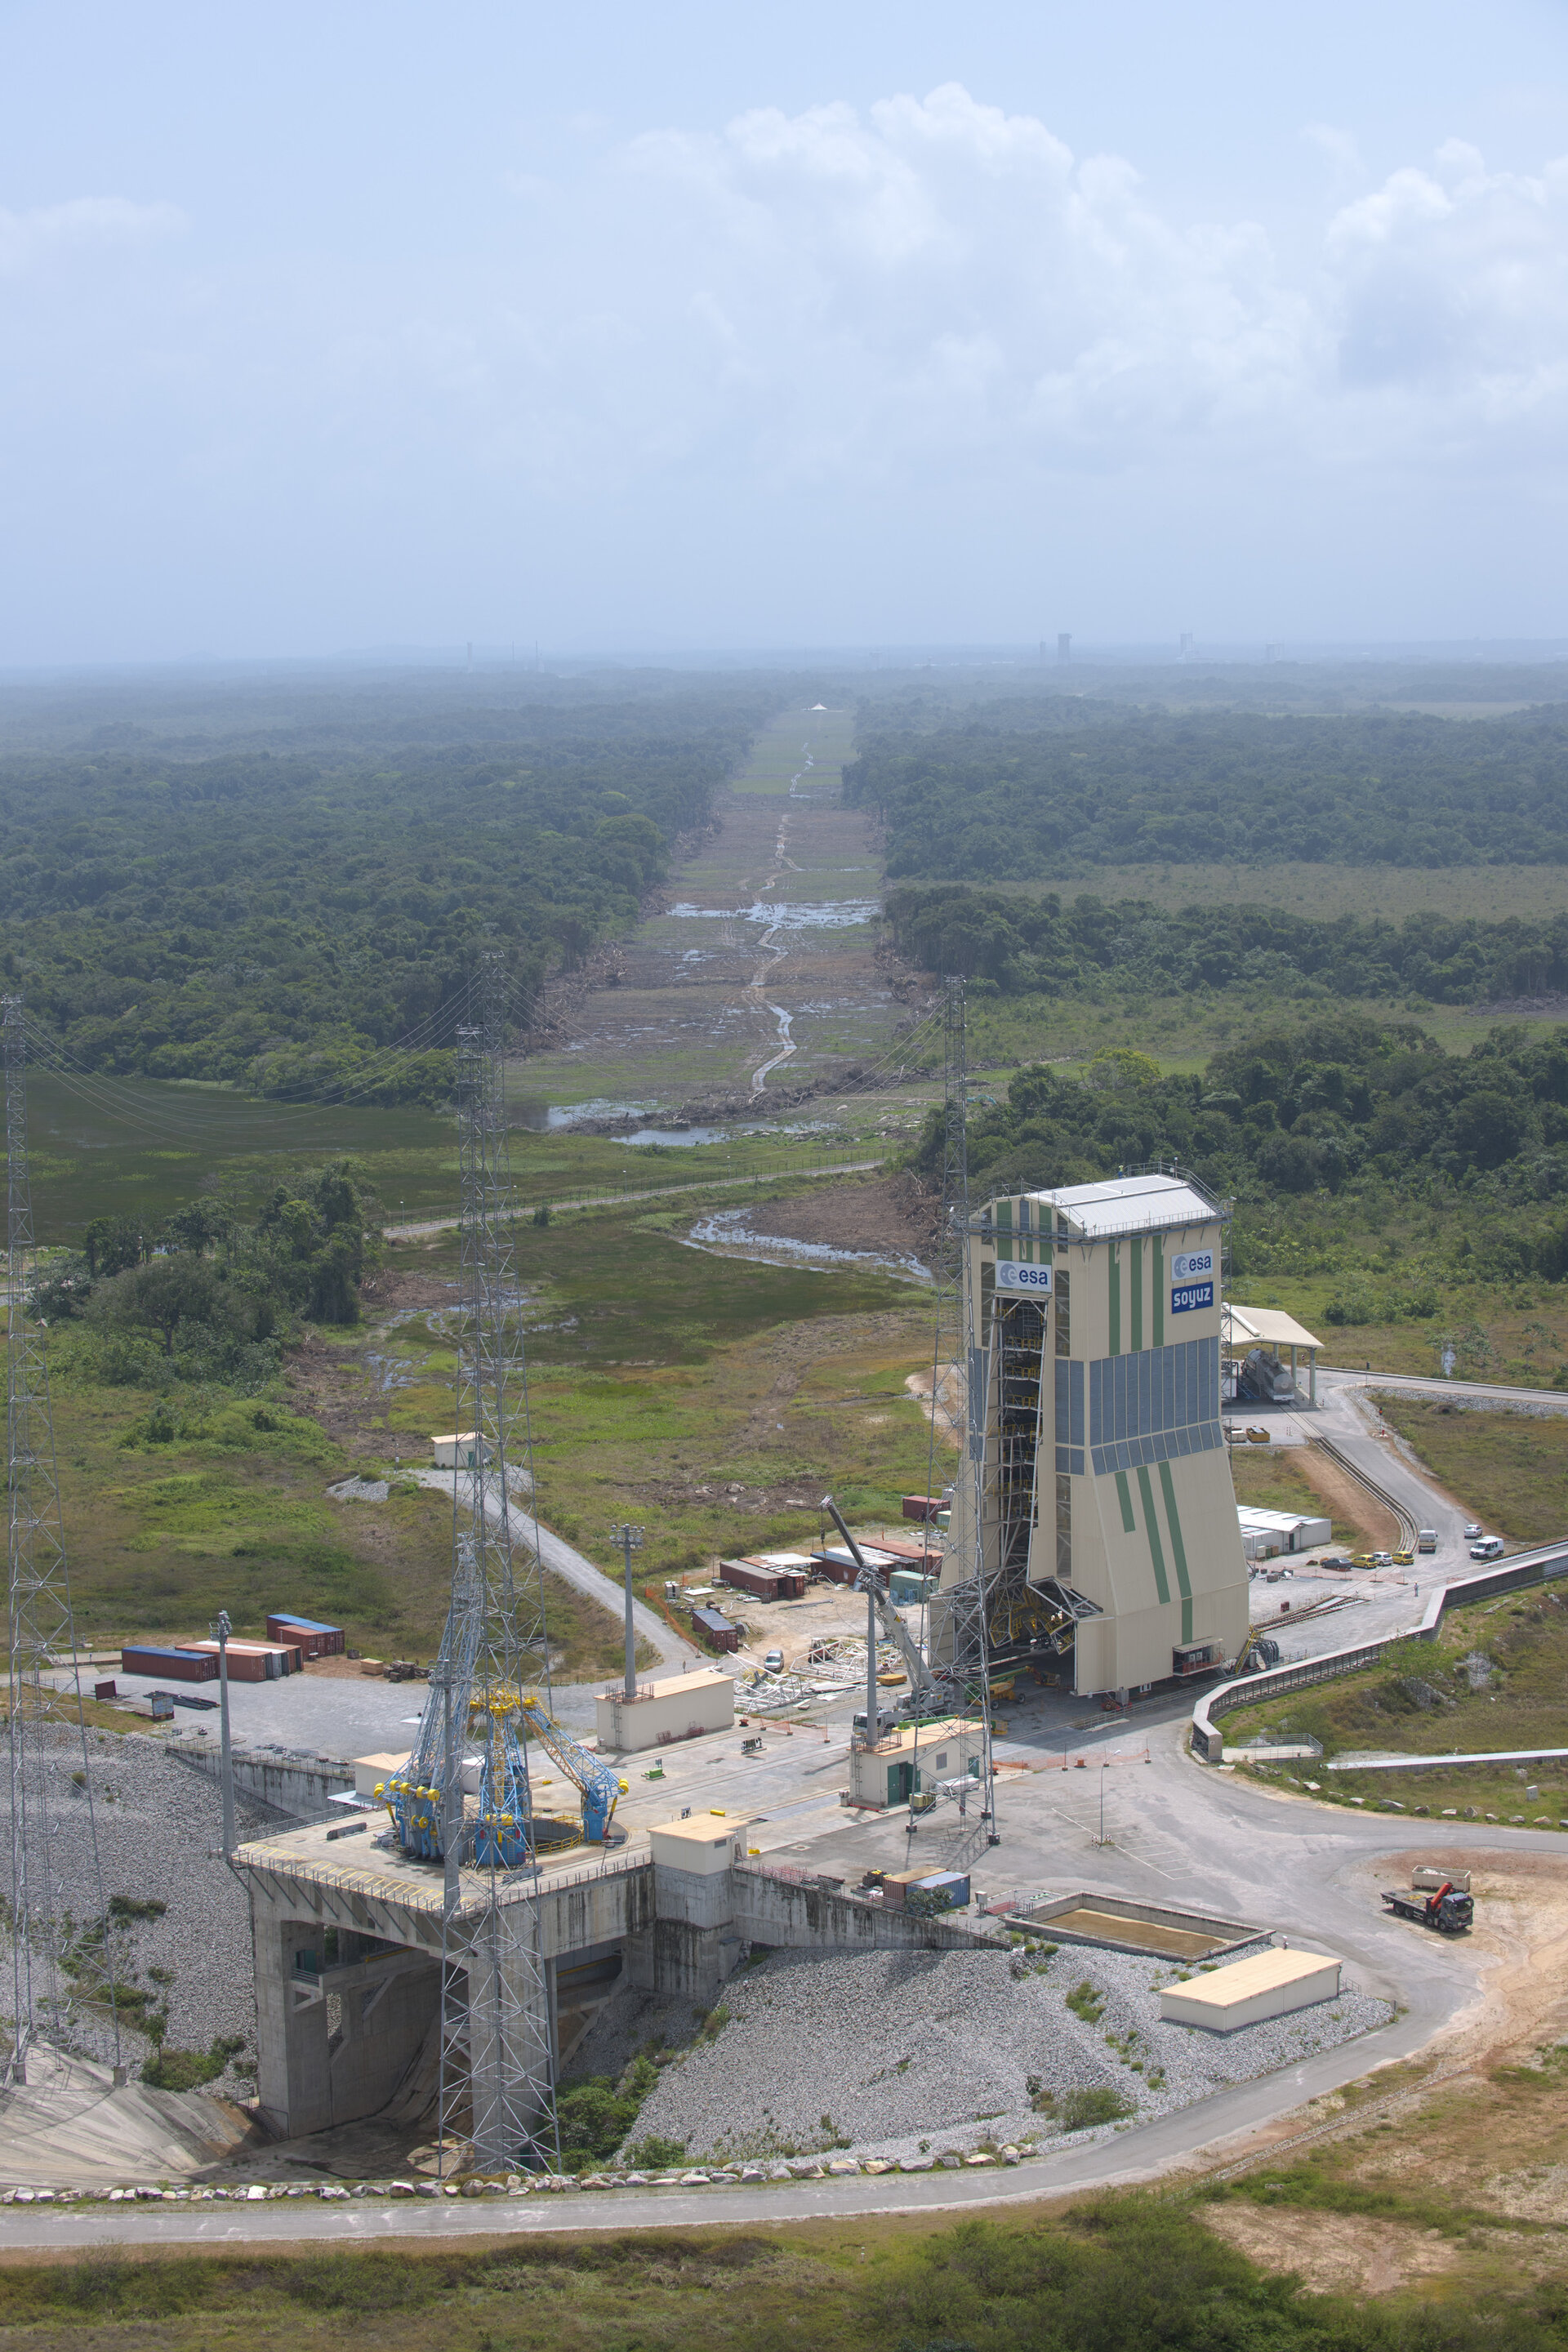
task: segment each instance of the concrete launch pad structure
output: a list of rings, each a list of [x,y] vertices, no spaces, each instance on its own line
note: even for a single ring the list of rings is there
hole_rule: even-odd
[[[251,1841],[234,1854],[249,1890],[257,1994],[258,2116],[274,2135],[292,2139],[376,2116],[413,2125],[435,2109],[441,2026],[443,1959],[465,1979],[466,2051],[476,2105],[483,2105],[486,2072],[510,2062],[520,2008],[542,2061],[529,2079],[552,2082],[602,2001],[627,1984],[709,2006],[753,1944],[827,1951],[967,1944],[970,1930],[909,1915],[799,1874],[783,1877],[746,1854],[744,1818],[707,1811],[658,1825],[596,1861],[579,1851],[511,1876],[496,1904],[485,1871],[461,1872],[458,1904],[443,1934],[443,1872],[353,1826],[328,1822]]]

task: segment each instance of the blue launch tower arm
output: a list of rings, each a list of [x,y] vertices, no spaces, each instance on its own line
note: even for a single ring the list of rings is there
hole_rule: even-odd
[[[591,1755],[546,1713],[537,1697],[525,1697],[521,1706],[530,1737],[536,1738],[558,1767],[574,1781],[581,1794],[584,1836],[588,1842],[602,1841],[607,1837],[622,1783],[619,1774]]]

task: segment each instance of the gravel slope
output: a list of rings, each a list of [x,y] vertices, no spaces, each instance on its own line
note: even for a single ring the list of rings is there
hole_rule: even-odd
[[[104,1895],[163,1901],[166,1914],[115,1931],[118,1973],[167,2001],[169,2048],[205,2052],[218,2036],[245,2035],[244,2059],[255,2057],[255,2016],[248,1907],[245,1891],[221,1861],[221,1795],[217,1783],[167,1753],[160,1742],[143,1736],[93,1733],[88,1736]],[[64,1889],[63,1906],[79,1922],[95,1910],[89,1805],[71,1775],[81,1770],[80,1734],[73,1731],[56,1736],[51,1773],[52,1860]],[[82,2019],[85,2055],[110,2057],[108,2023],[89,2011]],[[240,1800],[236,1806],[241,1838],[277,1824],[279,1816]],[[228,2071],[208,2088],[230,2098],[253,2095],[254,2081]],[[122,2020],[123,2053],[134,2071],[152,2046]],[[0,1841],[9,1838],[9,1792],[0,1784]],[[154,1968],[171,1973],[166,1987],[148,1974]],[[5,1979],[9,1985],[9,1939]]]
[[[1335,2001],[1223,2037],[1159,2021],[1157,1989],[1177,1974],[1167,1963],[1067,1948],[1047,1962],[994,1951],[881,1952],[841,1956],[777,1953],[731,1981],[722,1996],[731,2021],[666,2068],[642,2109],[633,2137],[652,2132],[685,2143],[692,2159],[815,2151],[839,2142],[864,2155],[901,2156],[932,2146],[957,2148],[1062,2136],[1033,2095],[1108,2086],[1136,2104],[1137,2120],[1147,2120],[1386,2023],[1394,2013],[1391,2004],[1349,1990]],[[1066,1996],[1087,1981],[1104,2000],[1094,2023],[1068,2008]]]

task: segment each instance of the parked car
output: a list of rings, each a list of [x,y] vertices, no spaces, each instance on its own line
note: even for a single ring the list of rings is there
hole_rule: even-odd
[[[763,1662],[764,1671],[776,1674],[783,1671],[784,1662],[783,1649],[775,1648],[769,1650],[764,1656]]]
[[[1470,1541],[1479,1539],[1483,1535],[1484,1531],[1480,1524],[1476,1522],[1467,1522],[1464,1527],[1463,1533],[1466,1540]]]
[[[1394,1551],[1393,1555],[1393,1564],[1399,1566],[1409,1566],[1414,1565],[1416,1554],[1414,1548],[1405,1548]]]
[[[1504,1542],[1500,1537],[1484,1537],[1470,1547],[1469,1556],[1473,1560],[1491,1560],[1501,1557],[1505,1549]]]
[[[1394,1565],[1394,1555],[1389,1551],[1380,1549],[1372,1554],[1372,1563],[1374,1568],[1385,1568]]]

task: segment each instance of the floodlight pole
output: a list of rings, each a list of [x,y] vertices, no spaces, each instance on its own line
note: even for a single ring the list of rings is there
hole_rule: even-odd
[[[640,1526],[623,1524],[612,1528],[612,1539],[622,1548],[624,1563],[625,1625],[625,1697],[630,1703],[637,1696],[631,1554],[643,1547],[646,1533]]]
[[[222,1803],[222,1848],[226,1863],[233,1856],[236,1842],[235,1797],[230,1724],[226,1649],[233,1627],[226,1611],[222,1611],[211,1624],[211,1631],[218,1644],[220,1698],[220,1771]]]

